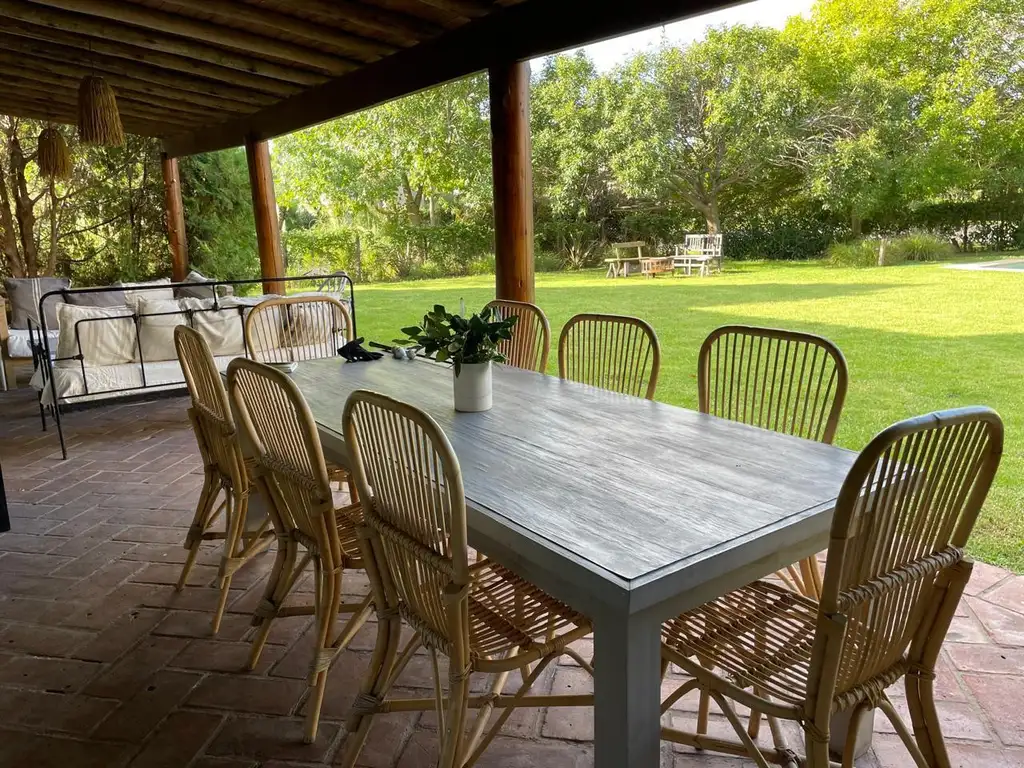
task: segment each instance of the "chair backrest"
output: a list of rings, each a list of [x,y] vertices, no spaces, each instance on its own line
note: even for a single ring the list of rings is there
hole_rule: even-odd
[[[333,520],[334,507],[332,490],[315,421],[300,391],[287,375],[267,365],[243,358],[235,358],[228,366],[228,392],[240,425],[250,442],[258,470],[257,481],[267,493],[282,523],[289,533],[308,547],[315,547],[326,564],[341,565],[342,553],[337,524]]]
[[[247,354],[254,360],[267,363],[301,361],[329,358],[338,355],[338,349],[354,337],[350,313],[344,304],[331,296],[294,296],[269,299],[258,304],[248,314],[245,324],[245,338]]]
[[[844,356],[835,344],[819,336],[807,333],[751,326],[729,325],[714,330],[701,345],[698,361],[698,407],[701,412],[779,432],[828,443],[833,442],[848,387],[848,370]]]
[[[226,391],[208,343],[198,331],[184,325],[174,327],[174,341],[178,359],[191,398],[190,419],[205,463],[212,465],[225,481],[238,493],[248,488],[248,478],[235,424],[229,405]]]
[[[467,632],[464,613],[466,601],[464,588],[469,582],[465,498],[460,465],[445,434],[429,415],[412,406],[377,393],[356,390],[347,400],[343,416],[344,433],[349,452],[351,469],[363,506],[364,522],[373,532],[374,566],[367,569],[378,595],[383,595],[389,608],[397,608],[405,619],[437,649],[452,652],[451,641]]]
[[[606,314],[580,314],[571,318],[562,329],[558,343],[559,373],[561,378],[588,384],[621,393],[653,399],[655,393],[660,366],[660,344],[652,327],[640,318]]]
[[[513,315],[518,319],[512,330],[512,339],[499,342],[498,349],[506,358],[507,364],[520,368],[541,372],[546,371],[550,350],[550,326],[547,318],[539,307],[531,303],[500,299],[489,302],[486,307],[493,309],[497,319],[505,319]]]
[[[877,435],[860,454],[842,486],[834,515],[819,611],[819,628],[837,620],[845,623],[845,640],[819,632],[813,647],[808,697],[824,696],[816,702],[819,718],[826,718],[834,697],[857,697],[867,689],[877,693],[908,670],[907,653],[913,642],[941,643],[942,637],[931,637],[931,626],[945,592],[943,581],[963,558],[963,550],[996,473],[1003,448],[1003,425],[997,414],[987,408],[973,407],[933,413],[899,422]]]

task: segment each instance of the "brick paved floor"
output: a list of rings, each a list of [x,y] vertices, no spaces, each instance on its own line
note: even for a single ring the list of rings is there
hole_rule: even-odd
[[[208,636],[217,550],[211,545],[201,556],[188,589],[176,594],[172,587],[184,558],[183,540],[200,482],[198,461],[181,399],[95,408],[66,417],[72,457],[62,463],[54,433],[41,434],[31,395],[23,390],[0,397],[0,455],[11,505],[13,531],[0,536],[0,765],[7,767],[262,768],[329,766],[336,760],[344,736],[343,721],[371,647],[373,628],[366,628],[332,670],[318,742],[310,747],[300,743],[310,646],[307,618],[280,620],[256,672],[241,673],[248,646],[241,640],[273,555],[265,555],[235,576],[229,610],[217,639]],[[984,565],[978,567],[943,654],[938,690],[945,731],[956,766],[1024,766],[1024,578]],[[592,718],[588,709],[517,712],[480,764],[486,768],[577,768],[592,765]],[[394,715],[382,721],[372,734],[361,763],[369,768],[428,768],[436,755],[433,716]],[[857,766],[878,768],[910,765],[908,757],[880,716],[874,750]],[[747,762],[693,754],[665,744],[663,767],[739,768]],[[579,668],[566,663],[550,670],[540,687],[557,692],[585,689],[590,683]],[[427,664],[413,663],[401,681],[411,690],[430,684]],[[688,697],[671,716],[676,722],[688,718],[695,699]],[[356,594],[366,585],[354,574],[348,588]]]

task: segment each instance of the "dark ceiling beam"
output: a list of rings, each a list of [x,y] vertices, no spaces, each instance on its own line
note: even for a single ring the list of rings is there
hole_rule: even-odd
[[[275,34],[283,32],[340,51],[361,61],[371,61],[396,52],[396,47],[375,39],[346,32],[327,26],[265,8],[226,0],[164,0],[165,7],[169,5],[187,11],[198,11],[219,17],[213,22],[220,24],[222,20],[242,22],[263,28]]]
[[[254,111],[257,107],[208,96],[151,84],[125,77],[118,74],[110,74],[91,68],[73,66],[21,54],[13,54],[0,48],[0,83],[8,75],[77,92],[81,79],[87,74],[101,74],[114,89],[118,98],[132,98],[169,111],[185,111],[204,115],[208,119],[212,110],[225,112],[225,119],[231,116]],[[2,102],[2,90],[0,90],[0,102]]]
[[[321,19],[325,22],[359,30],[363,33],[386,40],[396,45],[404,47],[411,46],[444,32],[444,28],[418,17],[379,7],[348,0],[302,0],[301,10]]]
[[[69,32],[97,39],[111,40],[147,49],[214,63],[227,68],[303,85],[314,85],[325,81],[325,75],[301,67],[285,65],[256,56],[230,50],[219,45],[188,38],[181,33],[167,33],[140,26],[145,15],[139,16],[134,9],[145,8],[125,2],[106,3],[102,0],[48,0],[37,2],[26,2],[22,0],[0,0],[0,15],[63,32]],[[119,10],[125,19],[131,18],[137,20],[132,23],[110,20],[109,15]],[[223,30],[224,34],[223,45],[229,45],[230,30],[210,24],[213,29]],[[339,65],[338,70],[352,69],[354,65]],[[74,11],[63,10],[65,5]]]
[[[155,138],[165,136],[170,127],[165,124],[148,121],[132,117],[123,117],[122,122],[125,132],[136,135]],[[5,104],[0,109],[0,113],[23,119],[38,119],[39,108],[45,104],[29,99],[5,99]],[[52,122],[73,126],[76,125],[77,117],[73,112],[61,111],[51,114]]]
[[[103,37],[96,37],[14,19],[4,9],[10,7],[0,0],[0,28],[4,33],[43,43],[51,43],[80,51],[73,60],[91,61],[94,55],[110,57],[114,66],[121,60],[132,63],[140,63],[186,77],[194,76],[241,89],[250,89],[259,93],[282,97],[295,94],[302,90],[302,84],[287,83],[280,80],[178,55],[165,53]]]
[[[227,85],[203,78],[186,75],[134,61],[119,58],[0,31],[0,53],[17,59],[36,69],[66,74],[77,72],[78,77],[93,73],[104,76],[113,84],[123,87],[128,83],[133,84],[132,90],[163,89],[166,94],[180,95],[199,104],[230,109],[234,104],[240,108],[234,111],[253,111],[259,106],[268,105],[276,100],[273,96]]]
[[[530,0],[495,12],[491,15],[466,24],[435,39],[403,51],[301,93],[251,115],[165,140],[165,149],[171,157],[240,146],[248,136],[262,141],[357,111],[485,69],[492,64],[527,59],[688,17],[735,3],[712,0]]]

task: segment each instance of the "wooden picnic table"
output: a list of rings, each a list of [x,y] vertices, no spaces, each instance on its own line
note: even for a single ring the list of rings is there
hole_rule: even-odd
[[[604,260],[608,267],[606,277],[612,278],[619,277],[628,277],[630,265],[635,265],[639,268],[643,258],[643,248],[647,245],[642,240],[611,244],[615,255]],[[637,256],[628,256],[618,252],[625,251],[636,248]]]
[[[660,629],[662,621],[825,548],[836,496],[855,455],[849,451],[740,424],[669,405],[627,396],[499,364],[494,371],[494,409],[481,413],[455,413],[452,401],[452,373],[448,367],[421,360],[410,362],[387,359],[371,363],[344,363],[336,359],[300,363],[292,376],[310,404],[328,457],[344,465],[348,454],[342,430],[342,407],[355,389],[372,389],[414,404],[431,414],[446,432],[458,456],[465,479],[470,545],[590,617],[595,625],[595,727],[597,768],[657,768],[660,754]]]

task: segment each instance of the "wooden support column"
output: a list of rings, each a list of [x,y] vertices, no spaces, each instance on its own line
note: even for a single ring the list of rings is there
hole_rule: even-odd
[[[534,246],[533,191],[530,122],[530,69],[528,61],[492,66],[489,71],[489,81],[496,258],[496,298],[534,302]]]
[[[183,205],[177,158],[171,158],[165,152],[162,156],[162,167],[165,195],[166,222],[171,256],[172,278],[174,282],[183,281],[188,273],[188,257]]]
[[[273,279],[285,276],[278,217],[268,143],[247,138],[245,144],[248,165],[261,270],[261,274],[264,279],[263,287],[264,293],[284,293],[286,285]]]

